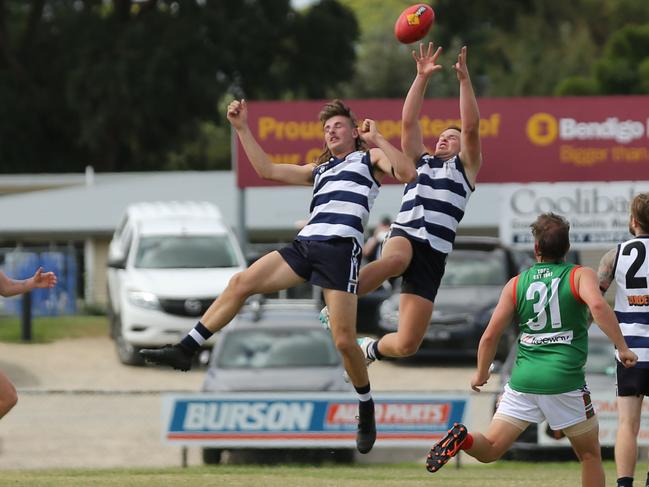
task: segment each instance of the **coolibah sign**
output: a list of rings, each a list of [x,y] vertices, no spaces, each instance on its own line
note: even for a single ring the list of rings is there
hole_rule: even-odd
[[[321,393],[167,394],[163,399],[162,420],[163,442],[180,445],[198,445],[222,447],[354,447],[357,424],[357,401],[351,394]],[[428,448],[445,434],[455,422],[463,422],[468,408],[468,394],[451,395],[412,393],[384,394],[375,393],[377,432],[376,446],[404,447],[417,446]]]
[[[479,183],[513,183],[579,181],[633,181],[649,179],[649,96],[619,96],[615,97],[588,97],[479,99],[481,121],[480,129],[484,162],[479,178]],[[301,164],[312,161],[323,151],[323,131],[317,115],[326,101],[303,101],[299,102],[249,102],[249,126],[262,147],[276,163]],[[403,100],[347,100],[357,117],[374,119],[383,135],[399,148]],[[450,125],[460,125],[458,99],[426,99],[422,108],[420,122],[426,145],[433,148],[439,134]],[[237,142],[237,181],[239,187],[266,186],[274,183],[260,179],[253,170],[239,142]]]
[[[504,243],[521,248],[532,248],[533,242],[530,225],[540,213],[553,212],[566,217],[571,225],[570,236],[572,249],[597,248],[612,248],[619,243],[632,237],[629,231],[629,212],[630,202],[637,193],[649,190],[649,184],[645,182],[612,182],[610,183],[587,183],[575,184],[567,183],[508,185],[503,188],[499,236]]]

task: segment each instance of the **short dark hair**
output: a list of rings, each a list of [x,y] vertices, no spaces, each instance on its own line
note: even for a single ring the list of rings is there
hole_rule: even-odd
[[[637,194],[633,199],[630,206],[631,208],[631,216],[633,217],[644,232],[649,232],[649,192]]]
[[[455,125],[453,125],[446,127],[442,132],[450,129],[455,130],[456,130],[461,133],[462,132],[461,127],[459,127]]]
[[[549,211],[538,216],[535,222],[530,225],[537,247],[537,253],[546,260],[563,260],[570,247],[569,237],[570,223],[563,217]]]

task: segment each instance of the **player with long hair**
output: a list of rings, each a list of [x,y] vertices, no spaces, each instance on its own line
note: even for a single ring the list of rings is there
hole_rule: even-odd
[[[234,276],[222,294],[214,301],[193,330],[179,343],[158,349],[145,349],[140,352],[149,361],[187,371],[191,366],[193,356],[210,336],[228,324],[239,311],[248,297],[254,294],[275,292],[308,281],[321,287],[331,314],[331,328],[335,345],[342,356],[345,368],[359,396],[359,420],[357,436],[357,449],[364,454],[372,448],[376,435],[374,409],[367,370],[363,354],[356,341],[356,320],[358,272],[366,222],[382,178],[388,173],[405,183],[415,177],[414,163],[382,137],[372,120],[365,120],[358,129],[354,115],[342,101],[336,99],[326,105],[320,114],[323,130],[325,148],[317,162],[303,165],[274,164],[255,139],[248,125],[248,109],[245,100],[230,102],[227,116],[257,174],[262,178],[297,185],[314,185],[310,218],[291,245],[265,255],[244,271]],[[368,150],[367,143],[377,146]]]

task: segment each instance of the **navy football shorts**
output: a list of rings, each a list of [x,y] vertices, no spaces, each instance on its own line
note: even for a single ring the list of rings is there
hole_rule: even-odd
[[[313,284],[323,288],[344,291],[356,294],[358,289],[358,276],[361,258],[361,247],[354,238],[336,238],[328,240],[296,240],[279,250],[280,254],[296,274]]]

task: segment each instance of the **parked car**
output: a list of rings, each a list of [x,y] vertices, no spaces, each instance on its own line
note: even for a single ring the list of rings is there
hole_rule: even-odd
[[[342,360],[332,341],[331,334],[321,326],[318,319],[319,307],[317,300],[267,300],[244,307],[237,321],[223,329],[212,353],[202,388],[202,392],[258,392],[317,391],[348,392],[353,390],[351,385],[344,381]],[[309,462],[324,459],[339,461],[352,461],[354,452],[350,449],[303,449],[290,451],[290,457],[310,455]],[[222,449],[203,448],[203,461],[208,464],[221,462]],[[265,449],[261,455],[249,450],[258,463],[259,458],[269,459],[271,455],[287,455],[286,451],[270,451]]]
[[[157,202],[153,203],[139,203],[129,206],[110,243],[108,257],[107,286],[111,336],[114,340],[120,361],[129,365],[142,365],[143,361],[139,354],[139,348],[159,346],[179,340],[194,326],[197,320],[224,289],[232,276],[247,266],[236,237],[224,221],[217,207],[211,203],[197,202]],[[217,338],[213,336],[205,345],[210,348]]]
[[[606,396],[615,390],[615,383],[616,365],[613,345],[608,338],[597,325],[591,324],[588,331],[589,351],[585,369],[586,382],[592,397]],[[518,458],[523,459],[539,459],[539,455],[552,459],[574,459],[574,454],[569,444],[550,446],[539,445],[539,434],[545,435],[552,440],[561,440],[564,436],[562,432],[553,430],[544,422],[537,427],[531,425],[521,434],[506,457],[514,459]],[[508,383],[516,360],[518,342],[516,342],[510,351],[504,363],[496,368],[500,373],[500,391]],[[612,457],[612,448],[603,446],[603,454],[607,457]],[[494,405],[494,412],[499,398],[499,395]]]
[[[465,237],[457,236],[454,249],[447,258],[446,270],[437,295],[430,323],[416,357],[476,357],[478,343],[496,305],[503,287],[509,279],[533,263],[525,254],[513,250],[504,245],[497,238],[483,237]],[[379,325],[381,334],[397,331],[399,315],[399,293],[397,292],[381,304],[381,317]],[[504,361],[518,331],[513,326],[501,340],[497,356]]]

